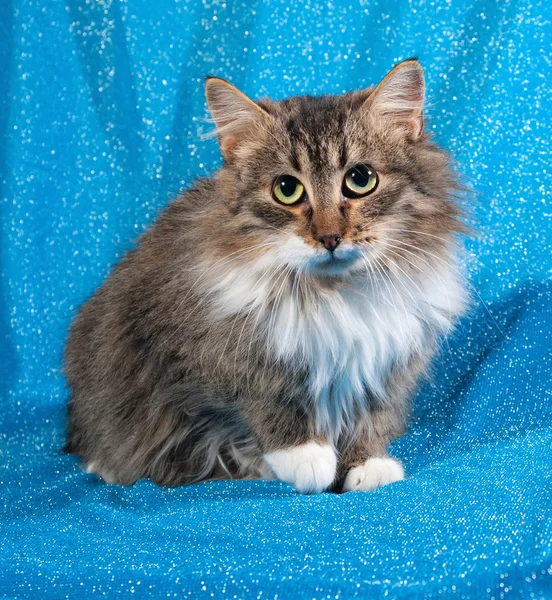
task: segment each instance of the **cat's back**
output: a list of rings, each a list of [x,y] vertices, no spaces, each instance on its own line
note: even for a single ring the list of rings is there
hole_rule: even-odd
[[[201,230],[205,225],[205,207],[213,209],[214,183],[210,178],[200,181],[169,204],[161,213],[149,229],[139,237],[137,245],[127,252],[96,291],[79,309],[71,325],[65,351],[65,370],[71,386],[88,375],[92,377],[102,371],[117,370],[130,354],[151,353],[154,343],[168,329],[175,327],[176,308],[186,294],[192,294],[195,262],[204,242]]]

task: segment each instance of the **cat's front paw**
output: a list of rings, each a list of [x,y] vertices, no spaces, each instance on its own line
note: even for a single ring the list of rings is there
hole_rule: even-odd
[[[278,479],[291,484],[301,493],[308,494],[320,493],[329,488],[335,479],[337,464],[337,458],[334,450],[330,445],[322,444],[313,441],[302,445],[265,454],[264,458],[275,474]]]
[[[388,457],[373,457],[366,460],[366,462],[362,465],[351,469],[347,475],[343,488],[343,492],[354,491],[368,491],[404,479],[404,468],[400,462]]]

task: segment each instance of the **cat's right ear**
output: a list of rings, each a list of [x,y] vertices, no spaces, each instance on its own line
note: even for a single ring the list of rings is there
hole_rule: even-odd
[[[216,125],[220,149],[225,159],[229,157],[234,149],[243,141],[258,136],[258,132],[266,127],[272,118],[268,113],[237,88],[223,79],[215,77],[207,77],[205,85],[205,93],[209,110]]]

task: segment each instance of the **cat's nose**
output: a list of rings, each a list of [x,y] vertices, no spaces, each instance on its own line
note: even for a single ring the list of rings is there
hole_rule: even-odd
[[[325,235],[318,238],[318,240],[328,251],[333,252],[341,242],[342,238],[340,234],[331,234],[329,235]]]

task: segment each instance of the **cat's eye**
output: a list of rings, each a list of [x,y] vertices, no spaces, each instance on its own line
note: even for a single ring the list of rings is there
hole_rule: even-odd
[[[305,197],[305,188],[298,179],[290,175],[281,175],[275,181],[272,190],[273,197],[279,202],[286,205],[292,205],[301,202]]]
[[[342,192],[345,197],[350,198],[359,198],[374,192],[378,184],[378,178],[376,172],[370,165],[360,164],[351,168],[345,175],[342,186]]]

